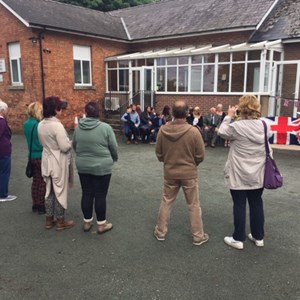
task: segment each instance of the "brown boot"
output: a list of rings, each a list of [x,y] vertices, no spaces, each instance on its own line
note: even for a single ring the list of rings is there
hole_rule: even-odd
[[[111,223],[106,222],[106,223],[99,225],[98,226],[97,232],[98,234],[102,234],[112,229],[113,228],[113,224]]]
[[[62,231],[62,230],[71,228],[75,225],[73,220],[65,220],[64,217],[59,217],[61,218],[57,218],[56,230],[58,231]]]
[[[56,223],[55,219],[54,221],[54,216],[46,216],[46,221],[45,228],[47,229],[51,229]]]
[[[91,221],[89,222],[84,222],[83,228],[84,232],[89,232],[93,225],[93,222]]]

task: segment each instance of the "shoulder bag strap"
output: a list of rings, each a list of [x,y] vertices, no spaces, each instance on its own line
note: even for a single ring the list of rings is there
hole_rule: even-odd
[[[31,134],[30,146],[29,153],[29,161],[31,158],[32,150],[33,136],[33,132],[35,128],[37,125],[38,124],[35,124],[32,129]]]
[[[265,143],[266,155],[269,156],[270,152],[268,143],[267,134],[267,126],[265,121],[263,120],[261,120],[263,124],[264,128]]]

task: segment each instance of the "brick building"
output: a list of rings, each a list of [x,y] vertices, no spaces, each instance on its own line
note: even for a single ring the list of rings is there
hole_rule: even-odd
[[[133,102],[140,103],[142,107],[154,104],[159,112],[165,104],[170,104],[176,99],[184,99],[192,106],[199,105],[205,114],[210,107],[219,103],[226,105],[236,103],[239,97],[246,93],[254,93],[261,99],[263,115],[297,115],[300,84],[300,26],[299,22],[300,0],[230,0],[226,1],[210,0],[171,0],[105,13],[48,0],[0,0],[0,97],[13,108],[10,118],[10,123],[15,130],[20,130],[26,117],[25,110],[29,103],[50,95],[57,95],[68,101],[69,107],[64,113],[63,121],[68,128],[72,127],[75,115],[82,116],[84,104],[90,100],[98,100],[108,109],[122,111],[127,104]]]

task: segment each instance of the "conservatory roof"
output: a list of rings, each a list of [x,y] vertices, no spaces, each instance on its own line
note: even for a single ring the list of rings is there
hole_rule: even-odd
[[[185,48],[163,49],[158,49],[141,52],[130,53],[106,58],[105,61],[117,61],[122,60],[141,59],[154,58],[178,56],[195,55],[200,54],[219,53],[234,52],[239,51],[264,50],[262,49],[271,50],[282,51],[282,47],[281,40],[277,40],[275,41],[265,41],[251,44],[246,42],[234,45],[226,44],[218,46],[207,45],[203,46],[192,46]]]

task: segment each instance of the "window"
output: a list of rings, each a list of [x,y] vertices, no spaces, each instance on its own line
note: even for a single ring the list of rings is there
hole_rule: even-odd
[[[10,65],[11,77],[11,81],[12,85],[23,85],[22,79],[21,64],[21,58],[20,43],[10,43],[8,46],[9,51]]]
[[[84,85],[88,86],[92,84],[91,77],[91,48],[87,46],[80,46],[74,45],[73,47],[74,65],[74,69],[75,85],[80,85],[84,86]]]

